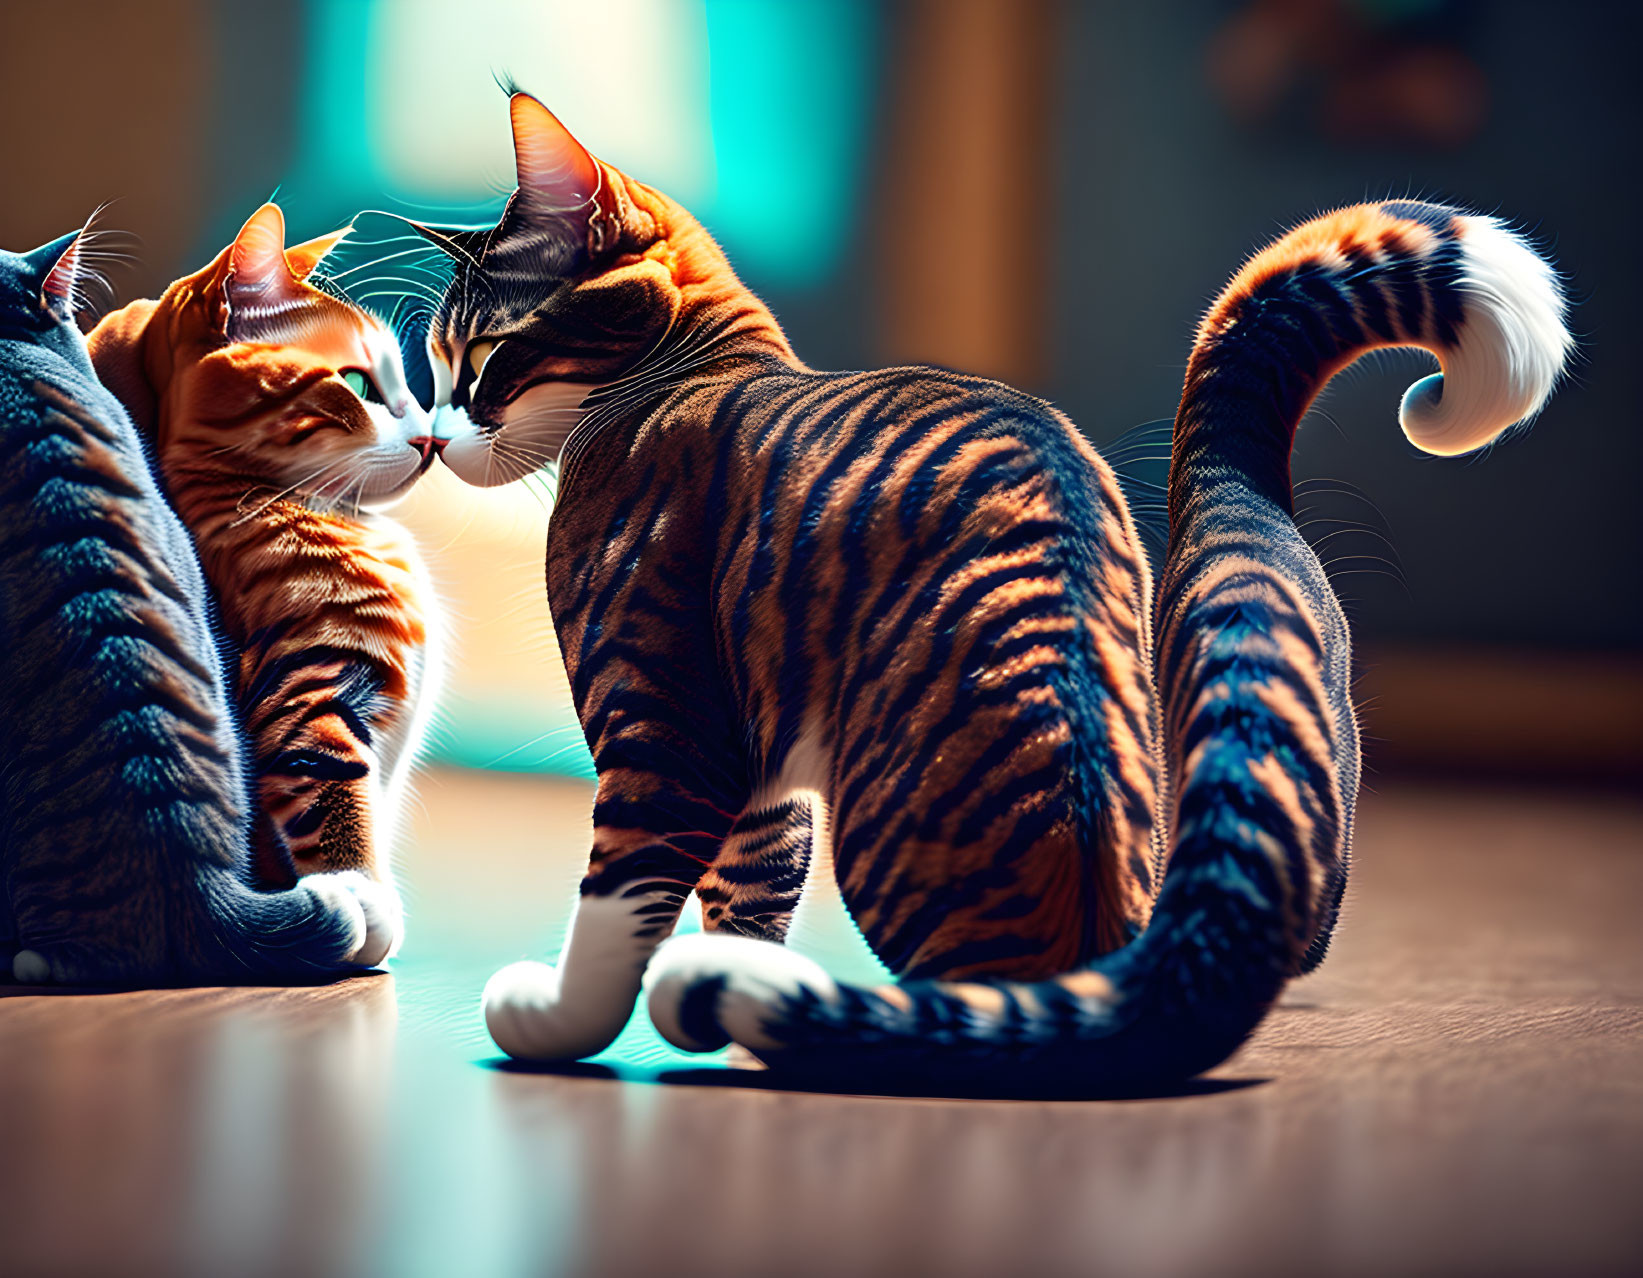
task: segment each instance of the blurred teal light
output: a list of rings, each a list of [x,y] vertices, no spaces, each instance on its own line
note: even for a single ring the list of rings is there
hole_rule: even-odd
[[[311,0],[296,167],[284,185],[284,198],[310,219],[342,219],[360,207],[386,207],[479,222],[512,183],[505,110],[492,76],[507,73],[544,100],[593,151],[686,204],[720,238],[737,267],[756,285],[802,290],[826,284],[850,246],[859,214],[879,60],[879,11],[871,0],[530,0]]]
[[[712,142],[717,178],[713,200],[698,213],[725,245],[739,269],[755,280],[799,289],[825,284],[849,246],[860,209],[878,64],[877,14],[869,0],[707,0]]]

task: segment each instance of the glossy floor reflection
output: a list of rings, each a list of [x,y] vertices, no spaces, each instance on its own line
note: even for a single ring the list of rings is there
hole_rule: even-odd
[[[586,788],[574,783],[444,771],[427,778],[408,863],[413,939],[393,972],[317,988],[38,995],[0,989],[0,1274],[396,1275],[769,1274],[1632,1274],[1643,1270],[1643,1003],[1643,807],[1609,799],[1398,788],[1364,801],[1356,881],[1337,951],[1319,975],[1295,986],[1258,1038],[1203,1085],[1173,1097],[1087,1102],[907,1100],[660,1082],[678,1062],[638,1023],[605,1061],[617,1078],[500,1069],[476,1016],[477,991],[495,965],[554,945],[585,841]]]

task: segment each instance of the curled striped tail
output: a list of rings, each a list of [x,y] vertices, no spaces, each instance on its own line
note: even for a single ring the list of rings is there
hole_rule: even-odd
[[[1425,453],[1450,456],[1480,448],[1540,411],[1559,378],[1574,343],[1564,323],[1566,302],[1552,267],[1502,221],[1432,204],[1397,201],[1350,207],[1306,222],[1252,257],[1225,288],[1200,325],[1178,413],[1171,487],[1171,516],[1190,495],[1194,477],[1206,465],[1229,465],[1286,507],[1289,503],[1289,456],[1296,426],[1330,377],[1374,349],[1418,346],[1437,356],[1442,370],[1411,385],[1398,414],[1404,434]]]
[[[1416,345],[1435,353],[1444,371],[1411,387],[1400,414],[1405,433],[1426,452],[1453,454],[1480,447],[1539,410],[1552,390],[1572,344],[1563,323],[1564,302],[1550,267],[1500,222],[1430,205],[1401,202],[1350,208],[1304,224],[1250,260],[1214,304],[1198,332],[1177,417],[1170,475],[1170,537],[1159,593],[1156,667],[1170,785],[1170,860],[1148,929],[1132,943],[1075,972],[1032,983],[923,981],[867,989],[840,984],[810,960],[760,941],[695,935],[667,943],[648,975],[652,1019],[672,1043],[701,1051],[735,1040],[775,1065],[837,1084],[1088,1089],[1186,1078],[1226,1059],[1261,1020],[1288,980],[1324,957],[1345,886],[1359,768],[1347,624],[1318,560],[1293,524],[1288,460],[1296,426],[1327,379],[1370,349]]]

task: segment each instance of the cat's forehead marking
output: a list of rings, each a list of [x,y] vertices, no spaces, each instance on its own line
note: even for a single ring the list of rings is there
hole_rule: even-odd
[[[260,335],[265,339],[291,345],[336,370],[358,368],[368,372],[387,405],[400,417],[415,400],[408,388],[398,344],[392,333],[372,316],[330,296],[319,295],[310,299],[283,324]]]

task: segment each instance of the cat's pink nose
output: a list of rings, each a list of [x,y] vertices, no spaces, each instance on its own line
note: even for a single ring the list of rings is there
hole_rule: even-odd
[[[408,441],[411,446],[418,449],[426,466],[443,448],[450,441],[431,435],[421,435],[412,438]]]

